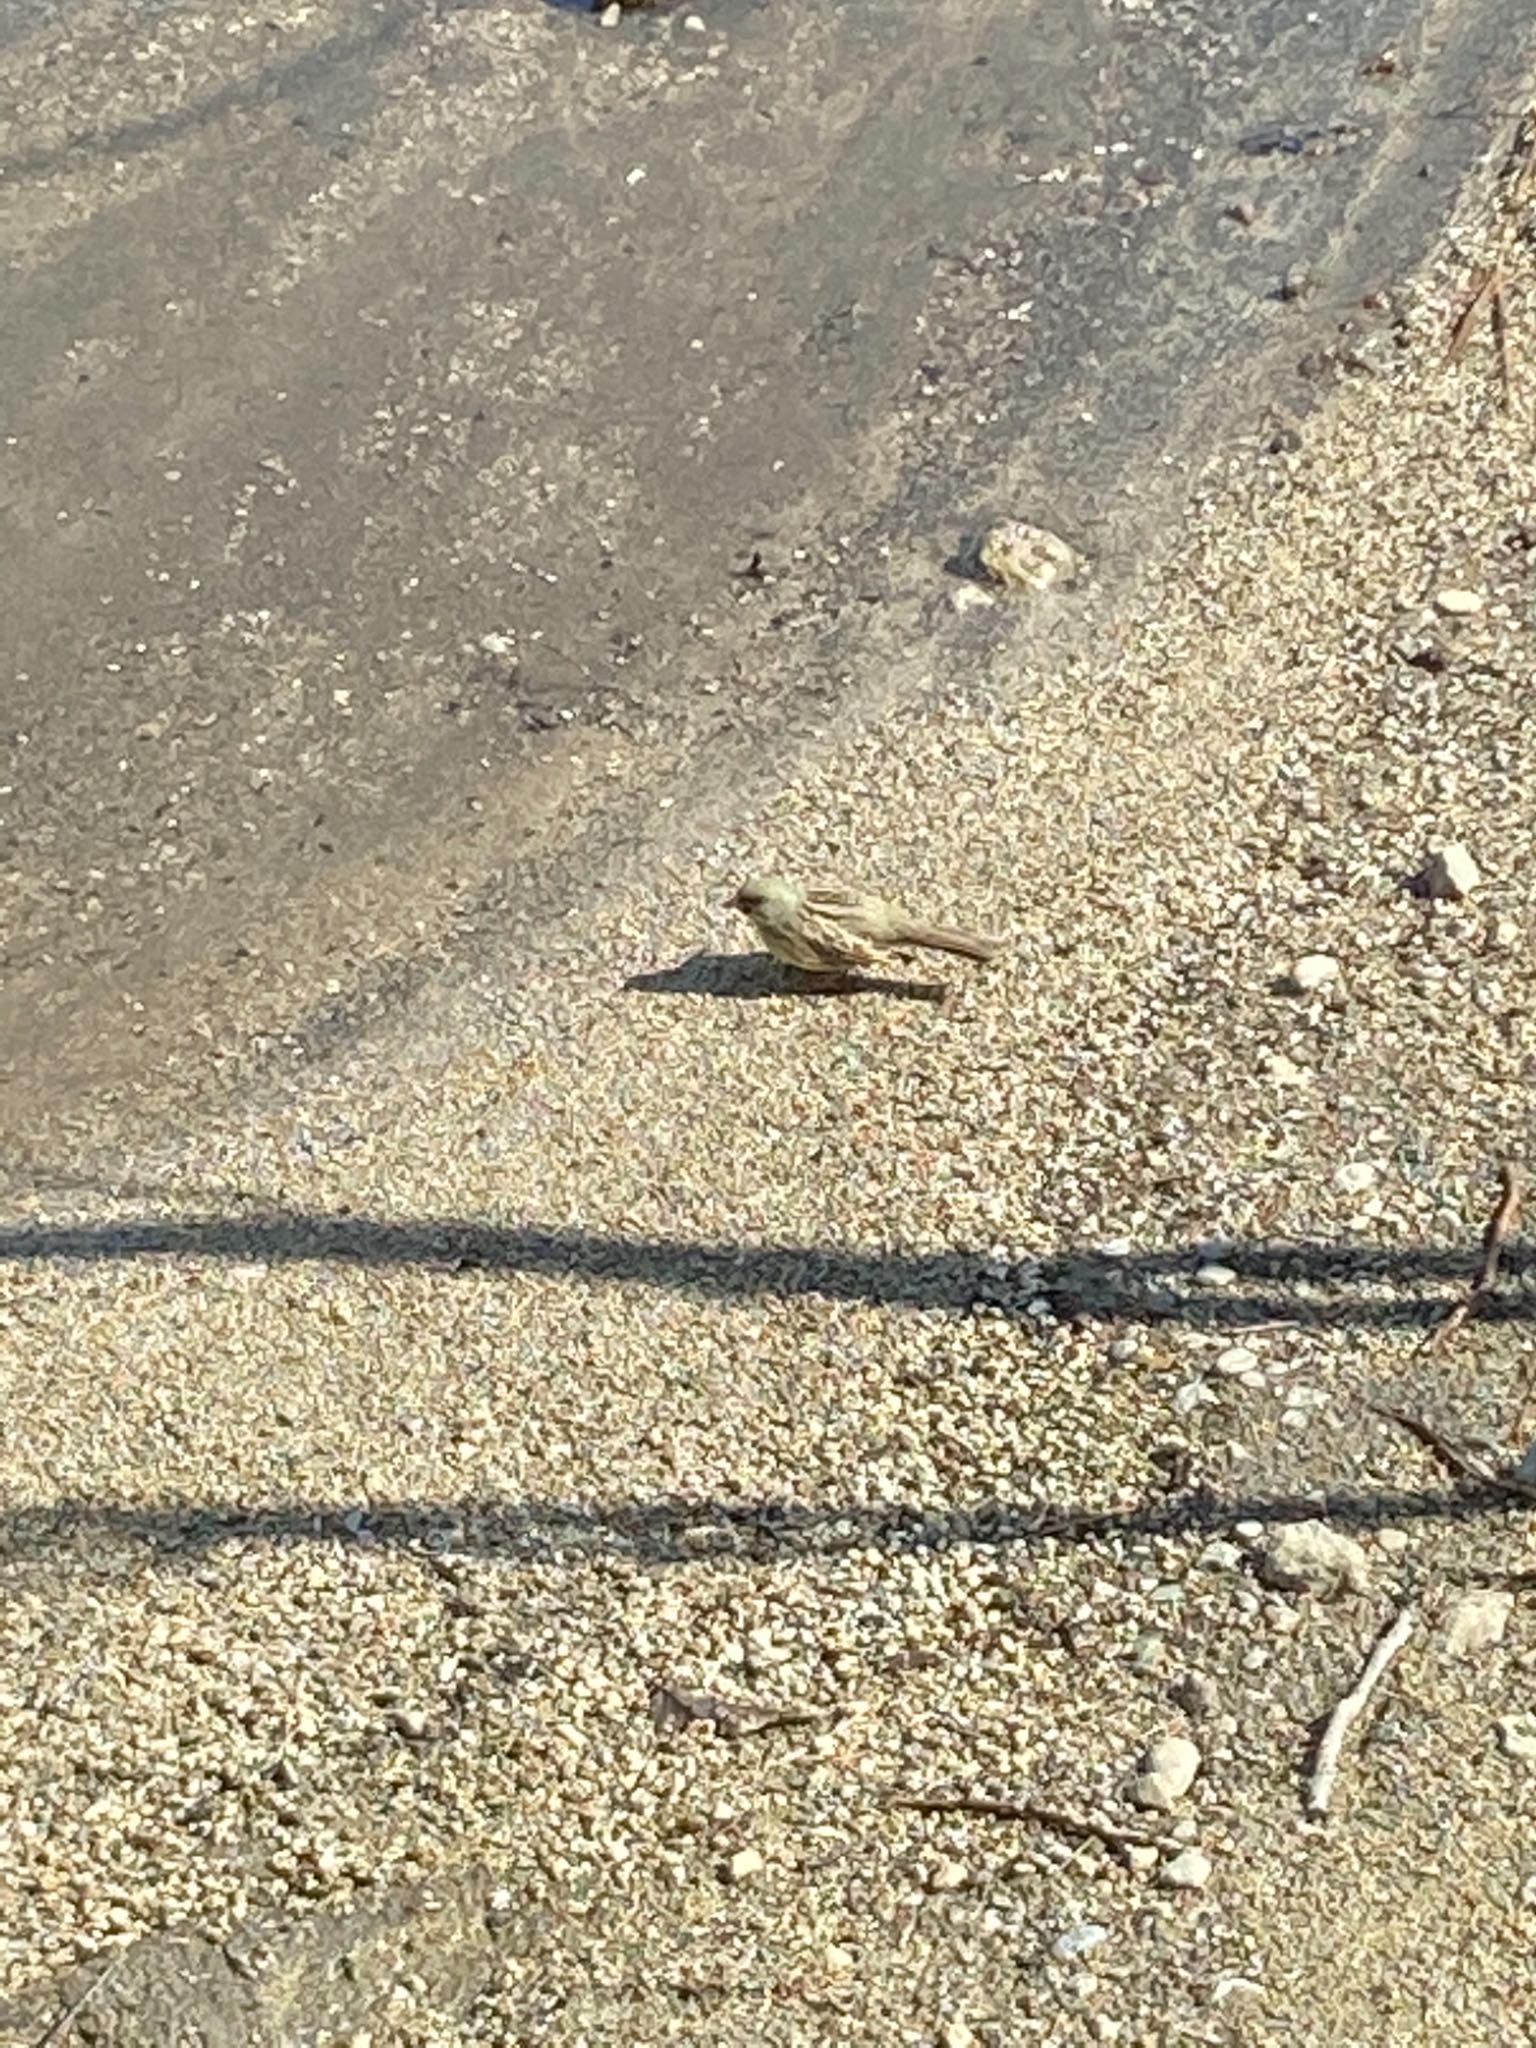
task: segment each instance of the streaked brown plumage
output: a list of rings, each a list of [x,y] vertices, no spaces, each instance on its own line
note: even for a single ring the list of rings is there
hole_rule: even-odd
[[[980,961],[991,960],[1001,949],[1001,942],[913,918],[891,903],[835,883],[802,884],[780,875],[751,879],[736,892],[730,903],[749,920],[766,949],[777,959],[804,972],[827,975],[844,974],[879,965],[879,953],[921,949],[945,952]]]

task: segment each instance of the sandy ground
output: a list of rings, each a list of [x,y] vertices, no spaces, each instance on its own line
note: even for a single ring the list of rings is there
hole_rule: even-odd
[[[274,0],[257,15],[176,0],[0,0],[0,255],[7,281],[0,391],[0,533],[7,592],[0,671],[0,1171],[94,1162],[110,1122],[127,1143],[407,1002],[477,922],[540,924],[652,835],[658,800],[681,780],[733,790],[793,733],[934,637],[946,559],[978,523],[1023,504],[1109,563],[1140,563],[1220,433],[1248,432],[1263,405],[1305,406],[1313,386],[1298,368],[1369,288],[1423,258],[1471,165],[1499,132],[1536,0],[1381,0],[1333,16],[1298,0],[1221,0],[1199,9],[1081,0],[731,0],[630,12],[617,28],[539,0]],[[1294,264],[1315,272],[1316,291],[1277,296]]]
[[[1536,1023],[1536,795],[1531,203],[1507,177],[1474,193],[1427,275],[1401,289],[1366,353],[1341,344],[1333,399],[1307,431],[1210,475],[1163,570],[1124,608],[1084,587],[1055,597],[1062,655],[1019,670],[988,658],[1003,599],[970,607],[849,723],[808,739],[768,799],[701,815],[683,787],[658,831],[652,879],[547,932],[540,956],[484,957],[292,1098],[226,1120],[109,1193],[15,1216],[5,1235],[0,1956],[19,2042],[76,1995],[81,2040],[405,2043],[1079,2043],[1510,2044],[1528,2025],[1536,1799],[1529,1509],[1450,1473],[1366,1404],[1391,1399],[1509,1448],[1535,1356],[1519,1245],[1495,1305],[1434,1353],[1419,1340],[1472,1274],[1499,1158],[1526,1152]],[[951,973],[947,1005],[884,992],[810,998],[780,989],[721,900],[747,869],[839,869],[1011,939],[995,968]],[[1414,1627],[1347,1747],[1331,1820],[1304,1817],[1304,1771],[1320,1722],[1404,1605]],[[1510,264],[1511,403],[1485,325],[1446,363],[1454,313],[1495,250]],[[656,1688],[792,1706],[800,1717],[740,1734],[678,1724]],[[1307,1586],[1276,1586],[1275,1544],[1309,1518],[1355,1544]],[[1146,1811],[1126,1791],[1149,1742],[1192,1741],[1198,1774]],[[898,1805],[893,1794],[1008,1796],[1111,1831]],[[1466,901],[1427,900],[1408,883],[1447,840],[1470,848],[1483,877]],[[1308,955],[1336,970],[1305,994],[1289,978]]]

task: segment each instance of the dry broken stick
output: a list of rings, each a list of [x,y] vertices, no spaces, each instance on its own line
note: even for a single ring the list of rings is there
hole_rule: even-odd
[[[1073,1815],[1030,1801],[963,1791],[924,1793],[890,1793],[887,1803],[898,1808],[932,1814],[974,1814],[987,1817],[1028,1822],[1073,1840],[1095,1840],[1123,1854],[1131,1849],[1159,1847],[1160,1838],[1144,1831],[1119,1829],[1090,1816]]]
[[[1446,356],[1447,363],[1455,364],[1464,353],[1479,318],[1485,312],[1502,323],[1505,274],[1502,265],[1494,264],[1480,267],[1474,274],[1476,282],[1454,325]]]
[[[1494,1290],[1503,1249],[1519,1218],[1524,1186],[1523,1172],[1516,1163],[1505,1160],[1499,1166],[1499,1198],[1484,1233],[1482,1258],[1478,1274],[1463,1300],[1454,1307],[1441,1325],[1425,1339],[1425,1348],[1439,1348],[1479,1309]]]
[[[1370,1403],[1372,1412],[1402,1428],[1433,1453],[1442,1465],[1455,1476],[1468,1479],[1483,1487],[1504,1492],[1514,1498],[1536,1502],[1536,1483],[1511,1470],[1496,1468],[1457,1443],[1445,1432],[1425,1418],[1383,1403]]]
[[[1345,1738],[1353,1723],[1363,1711],[1387,1668],[1406,1643],[1416,1623],[1416,1608],[1406,1605],[1377,1640],[1354,1687],[1335,1706],[1318,1745],[1307,1788],[1305,1803],[1307,1812],[1317,1817],[1328,1814]]]
[[[1470,294],[1454,324],[1446,358],[1452,364],[1462,356],[1481,315],[1487,314],[1492,335],[1504,408],[1508,410],[1514,394],[1506,288],[1509,282],[1508,263],[1516,237],[1522,231],[1524,207],[1536,179],[1536,113],[1528,112],[1522,121],[1505,172],[1500,204],[1501,218],[1495,259],[1476,270]]]

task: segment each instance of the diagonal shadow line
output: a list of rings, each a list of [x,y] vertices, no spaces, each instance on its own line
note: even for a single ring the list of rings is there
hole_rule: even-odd
[[[1172,1321],[1216,1330],[1279,1317],[1309,1326],[1420,1327],[1445,1311],[1446,1297],[1435,1286],[1469,1281],[1478,1262],[1474,1253],[1452,1248],[1383,1249],[1339,1240],[1240,1244],[1220,1254],[1235,1278],[1218,1292],[1194,1284],[1209,1247],[1194,1244],[1126,1256],[1071,1250],[1030,1262],[1027,1269],[994,1278],[982,1250],[925,1254],[798,1245],[751,1245],[494,1224],[453,1217],[394,1220],[349,1214],[280,1209],[174,1219],[142,1218],[83,1224],[18,1223],[0,1228],[0,1262],[97,1262],[165,1258],[274,1264],[310,1262],[369,1267],[419,1266],[651,1286],[716,1301],[799,1296],[961,1312],[980,1306],[1018,1316],[1043,1297],[1057,1316],[1123,1321]],[[1536,1319],[1536,1297],[1513,1287],[1482,1305],[1479,1321]],[[1516,1279],[1533,1264],[1528,1250],[1514,1245],[1505,1254],[1505,1274]],[[1299,1297],[1286,1289],[1319,1289]]]
[[[930,1509],[897,1501],[857,1504],[685,1499],[512,1502],[485,1498],[381,1504],[352,1508],[317,1501],[270,1507],[172,1502],[150,1508],[72,1500],[0,1514],[0,1554],[10,1561],[138,1542],[164,1561],[204,1557],[225,1544],[369,1546],[436,1556],[482,1556],[506,1563],[573,1568],[614,1557],[647,1564],[778,1563],[871,1547],[890,1552],[943,1551],[958,1545],[1027,1549],[1048,1543],[1088,1546],[1139,1537],[1205,1534],[1249,1521],[1272,1526],[1320,1517],[1341,1528],[1367,1529],[1413,1521],[1465,1522],[1531,1512],[1528,1505],[1493,1486],[1470,1484],[1419,1489],[1321,1490],[1279,1495],[1223,1495],[1207,1488],[1148,1498],[1128,1508],[1096,1509],[996,1500]]]

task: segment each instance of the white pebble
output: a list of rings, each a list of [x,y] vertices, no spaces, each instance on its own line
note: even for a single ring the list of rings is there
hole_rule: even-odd
[[[1199,1849],[1191,1846],[1172,1859],[1161,1871],[1160,1880],[1163,1885],[1172,1889],[1191,1890],[1203,1889],[1212,1874],[1211,1860]]]
[[[749,1846],[733,1853],[727,1867],[731,1882],[740,1883],[760,1873],[765,1867],[765,1860],[757,1849]]]
[[[983,539],[979,552],[980,565],[1004,588],[1037,592],[1046,591],[1062,577],[1073,574],[1080,565],[1076,552],[1056,534],[1023,521],[1005,520],[990,529]]]
[[[1350,1194],[1363,1194],[1373,1187],[1379,1174],[1375,1165],[1367,1161],[1345,1162],[1337,1168],[1334,1175],[1335,1185],[1343,1192]]]
[[[1469,617],[1480,613],[1484,606],[1484,599],[1481,594],[1468,589],[1452,587],[1436,592],[1434,602],[1436,609],[1444,615],[1454,617]]]
[[[1230,1287],[1238,1278],[1237,1272],[1229,1266],[1218,1262],[1210,1262],[1199,1267],[1194,1274],[1195,1285],[1215,1290]]]
[[[1053,1953],[1059,1960],[1072,1960],[1092,1952],[1109,1938],[1110,1928],[1098,1923],[1084,1922],[1064,1931],[1053,1944]]]
[[[1471,1593],[1458,1600],[1446,1617],[1442,1635],[1443,1646],[1451,1656],[1466,1657],[1502,1642],[1514,1603],[1514,1594],[1508,1591],[1489,1588]]]
[[[1481,871],[1469,850],[1458,842],[1452,842],[1430,854],[1421,873],[1420,884],[1425,894],[1437,900],[1459,901],[1468,896],[1481,885]]]
[[[1303,994],[1313,993],[1338,981],[1341,971],[1339,962],[1331,955],[1315,953],[1302,956],[1296,960],[1291,971],[1291,980],[1296,990]]]
[[[1528,1763],[1536,1763],[1536,1716],[1529,1713],[1518,1713],[1501,1717],[1496,1724],[1501,1745],[1507,1755]]]
[[[1215,1371],[1225,1377],[1237,1378],[1254,1370],[1258,1363],[1256,1354],[1248,1347],[1237,1345],[1223,1350],[1214,1361]]]
[[[1262,1063],[1269,1080],[1281,1086],[1297,1086],[1305,1084],[1311,1078],[1307,1071],[1282,1052],[1276,1050],[1266,1054]]]
[[[1260,1553],[1259,1575],[1265,1584],[1280,1590],[1309,1591],[1324,1597],[1342,1591],[1364,1593],[1369,1583],[1369,1561],[1360,1543],[1314,1519],[1284,1525],[1273,1533]],[[1304,1412],[1295,1411],[1300,1422],[1306,1419]]]
[[[1168,1811],[1189,1791],[1200,1769],[1202,1759],[1200,1749],[1185,1736],[1167,1736],[1152,1744],[1144,1755],[1141,1769],[1131,1788],[1131,1798],[1136,1805],[1147,1810]]]

